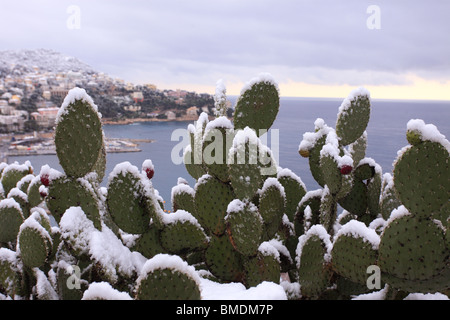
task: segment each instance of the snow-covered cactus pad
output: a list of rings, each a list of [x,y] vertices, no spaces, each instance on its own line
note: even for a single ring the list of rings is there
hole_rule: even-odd
[[[329,285],[332,274],[329,269],[328,265],[330,261],[330,253],[332,246],[329,235],[321,225],[314,225],[305,234],[300,237],[296,253],[296,261],[300,286],[302,296],[312,298],[318,298]]]
[[[331,253],[332,257],[332,266],[335,271],[342,276],[353,281],[365,285],[367,278],[367,267],[377,264],[378,250],[380,239],[374,230],[370,229],[363,223],[356,220],[351,220],[342,227],[337,234],[333,244],[333,248]]]
[[[13,199],[4,199],[0,201],[0,242],[13,242],[16,240],[19,229],[24,220],[24,217],[20,205]]]
[[[198,222],[189,212],[183,210],[179,210],[173,213],[162,215],[163,219],[164,227],[161,231],[160,240],[161,238],[161,244],[168,253],[175,254],[182,254],[188,252],[192,252],[204,249],[207,247],[209,240],[200,224]]]
[[[417,216],[407,210],[404,206],[400,206],[399,208],[393,211],[381,236],[381,240],[379,250],[379,265],[386,282],[396,289],[403,290],[410,292],[434,292],[442,290],[448,290],[450,287],[450,274],[449,255],[450,249],[445,239],[445,233],[449,234],[438,221]]]
[[[256,206],[250,202],[245,203],[237,199],[231,202],[228,206],[225,220],[227,227],[227,233],[234,248],[243,255],[251,256],[255,255],[261,240],[263,228],[263,220],[260,215]]]
[[[136,299],[143,300],[197,300],[201,299],[200,283],[200,279],[194,268],[189,265],[177,256],[171,256],[164,254],[160,254],[147,261],[144,265],[136,285]]]
[[[50,222],[48,216],[40,211],[36,211],[28,218],[27,218],[21,226],[18,235],[18,250],[24,265],[30,268],[41,267],[46,261],[52,251],[53,244],[51,236]]]
[[[365,88],[358,88],[350,93],[350,94],[343,102],[340,106],[336,126],[336,132],[340,140],[340,143],[345,146],[354,142],[359,138],[360,138],[366,129],[370,118],[370,109],[371,105],[370,98],[370,94]]]
[[[259,211],[264,221],[264,239],[268,240],[272,238],[278,230],[281,223],[285,211],[285,207],[286,199],[284,188],[278,181],[276,178],[267,178],[260,192],[259,203]]]
[[[137,167],[128,162],[123,162],[115,166],[114,170],[110,174],[108,180],[108,191],[106,203],[112,218],[119,228],[126,232],[134,234],[143,234],[149,227],[151,216],[148,209],[150,200],[148,196],[145,184],[150,182],[139,172]]]
[[[200,178],[195,186],[195,216],[200,223],[209,234],[222,235],[225,231],[225,224],[224,217],[226,216],[228,204],[234,199],[233,190],[228,184],[225,184],[213,176],[206,174]]]
[[[254,287],[261,283],[265,281],[269,281],[275,283],[279,283],[280,275],[280,256],[278,251],[268,242],[263,242],[258,248],[257,255],[245,261],[244,265],[246,272],[246,280],[245,280],[247,287]]]
[[[5,196],[7,196],[11,189],[15,188],[18,182],[24,177],[31,173],[32,173],[33,169],[29,161],[28,161],[23,164],[18,164],[17,162],[12,164],[8,165],[3,169],[0,181],[3,187],[3,191]]]
[[[67,177],[61,174],[59,178],[53,179],[48,187],[49,195],[46,199],[47,206],[56,221],[59,222],[66,210],[73,206],[80,206],[89,218],[94,224],[97,229],[101,229],[101,218],[100,214],[99,201],[93,188],[87,180],[82,178],[76,179]]]
[[[414,145],[404,148],[395,163],[394,170],[394,183],[399,199],[405,207],[415,214],[428,216],[431,212],[437,211],[450,200],[450,169],[449,165],[450,151],[450,143],[438,130],[434,125],[427,125],[421,120],[411,120],[407,126],[407,131],[416,133],[417,139],[413,140]]]
[[[57,115],[55,134],[55,144],[58,158],[61,165],[67,175],[74,178],[82,177],[88,173],[95,171],[96,165],[102,167],[98,163],[100,155],[103,155],[102,149],[103,145],[103,133],[99,114],[96,106],[84,89],[74,88],[67,95]]]
[[[278,86],[270,74],[262,74],[247,83],[242,90],[236,105],[234,116],[234,121],[235,129],[244,129],[245,127],[249,127],[255,130],[258,136],[267,131],[272,125],[279,111],[279,91]]]

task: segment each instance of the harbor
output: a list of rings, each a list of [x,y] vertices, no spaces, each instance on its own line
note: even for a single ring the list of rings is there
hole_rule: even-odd
[[[2,138],[0,149],[0,160],[7,163],[8,157],[23,156],[46,155],[56,155],[56,149],[54,141],[53,133],[44,133],[40,134],[36,133],[34,135],[28,136],[8,136]],[[156,141],[149,139],[141,139],[119,138],[105,138],[105,145],[106,153],[119,153],[140,152],[143,150],[139,148],[139,143],[151,143]]]

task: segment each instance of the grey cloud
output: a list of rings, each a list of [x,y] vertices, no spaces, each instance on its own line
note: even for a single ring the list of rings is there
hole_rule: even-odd
[[[149,77],[149,81],[177,81],[181,79],[185,82],[210,81],[212,77],[238,78],[244,81],[248,75],[265,71],[280,75],[278,80],[309,81],[313,83],[341,83],[354,84],[362,80],[376,84],[396,84],[405,82],[405,74],[412,72],[427,78],[449,79],[450,73],[450,43],[447,39],[450,28],[450,21],[447,16],[450,9],[450,2],[435,0],[431,4],[421,1],[375,1],[381,10],[381,30],[370,30],[365,26],[368,16],[366,9],[373,1],[315,1],[279,0],[151,1],[136,0],[129,2],[115,0],[95,1],[18,1],[2,4],[5,14],[0,25],[7,33],[0,44],[0,49],[23,47],[46,47],[74,55],[104,72],[127,76],[132,81]],[[79,5],[82,16],[81,30],[69,30],[64,26],[68,16],[65,10],[71,4]]]

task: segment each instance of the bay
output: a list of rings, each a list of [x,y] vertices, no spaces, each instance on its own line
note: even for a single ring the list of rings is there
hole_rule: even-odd
[[[139,148],[143,151],[136,153],[108,153],[106,175],[102,185],[106,187],[108,175],[118,163],[127,161],[136,166],[140,169],[144,160],[151,159],[155,167],[155,174],[152,180],[154,186],[166,202],[165,208],[171,211],[171,188],[177,184],[178,177],[186,179],[192,187],[196,181],[190,177],[185,168],[184,164],[176,164],[172,161],[173,151],[178,149],[184,140],[177,133],[181,129],[186,129],[190,122],[146,122],[123,125],[103,125],[106,137],[114,138],[153,139],[154,143],[140,143]],[[392,164],[397,156],[397,151],[407,145],[406,136],[406,124],[411,119],[422,119],[426,122],[436,125],[440,132],[449,138],[450,133],[450,101],[415,101],[379,100],[373,99],[372,104],[371,118],[367,128],[368,136],[368,146],[366,156],[374,159],[382,168],[384,172],[393,172]],[[279,166],[290,169],[301,178],[309,190],[314,190],[320,187],[311,176],[307,159],[301,157],[298,153],[298,148],[304,133],[314,131],[314,121],[318,118],[322,118],[330,126],[335,127],[338,109],[343,99],[288,98],[284,97],[281,101],[281,107],[277,118],[267,136],[267,143],[273,150],[278,152],[278,162]],[[53,168],[62,171],[56,156],[47,156],[12,157],[8,159],[9,164],[17,160],[20,164],[29,159],[37,174],[40,170],[41,166],[47,164]],[[235,97],[228,97],[234,106]]]

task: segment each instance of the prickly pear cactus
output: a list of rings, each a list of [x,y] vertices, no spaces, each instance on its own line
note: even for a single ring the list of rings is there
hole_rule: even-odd
[[[70,177],[79,178],[94,170],[99,158],[103,145],[103,136],[100,118],[97,107],[92,100],[86,93],[84,89],[75,88],[71,90],[65,99],[59,111],[56,123],[55,138],[55,144],[59,161],[65,172]]]
[[[154,257],[146,262],[142,269],[141,273],[136,282],[136,299],[141,300],[197,300],[201,299],[200,284],[200,279],[194,268],[190,266],[180,258],[176,256],[170,256],[162,254]]]

